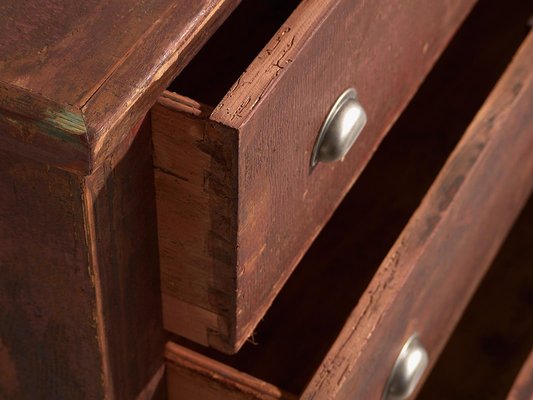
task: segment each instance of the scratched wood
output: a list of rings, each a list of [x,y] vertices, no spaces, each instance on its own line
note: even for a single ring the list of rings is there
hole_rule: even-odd
[[[404,342],[413,332],[418,332],[430,356],[430,368],[437,358],[471,297],[492,261],[533,188],[533,116],[530,112],[533,105],[533,71],[529,66],[533,51],[533,33],[524,42],[511,64],[473,120],[426,195],[366,287],[353,293],[355,306],[311,380],[304,383],[300,399],[327,399],[380,398],[395,358]],[[274,332],[263,359],[250,358],[250,363],[265,363],[267,368],[277,370],[286,367],[268,362],[279,351],[276,359],[283,359],[282,353],[292,349],[278,347],[285,340]],[[207,374],[195,373],[193,379],[200,385],[209,385],[214,378]],[[321,329],[300,320],[300,334],[305,342],[306,329]],[[356,268],[359,263],[348,255],[345,260],[347,267]],[[222,357],[206,351],[221,360],[229,360],[240,355]],[[332,266],[343,258],[339,256],[332,261]],[[332,289],[327,296],[339,296]],[[263,346],[259,335],[257,347]],[[325,255],[322,261],[327,263],[329,258]],[[297,319],[301,316],[296,313],[292,317]]]
[[[106,158],[155,101],[159,94],[186,64],[237,4],[238,0],[216,0],[186,1],[152,0],[145,1],[97,0],[74,2],[66,0],[40,2],[9,0],[0,3],[0,105],[3,133],[0,145],[25,154],[29,151],[39,160],[80,172],[89,172],[102,160]]]
[[[0,3],[0,138],[2,184],[1,209],[2,243],[0,257],[2,278],[0,344],[0,398],[135,399],[151,398],[156,391],[162,397],[163,346],[155,207],[149,121],[139,124],[160,93],[186,64],[237,4],[236,0],[171,1],[167,0],[129,1],[112,0],[21,2],[8,0]]]
[[[168,295],[164,299],[164,308],[180,310],[174,315],[165,312],[165,325],[173,331],[226,352],[236,352],[249,337],[304,253],[369,160],[379,143],[414,93],[454,32],[471,8],[473,2],[419,1],[396,2],[385,0],[374,2],[346,1],[302,2],[250,65],[210,115],[200,125],[215,127],[214,142],[223,130],[226,146],[222,153],[235,154],[234,171],[221,170],[214,154],[206,155],[215,162],[197,165],[191,163],[192,153],[184,157],[176,157],[183,152],[175,145],[178,127],[184,136],[201,135],[191,108],[182,109],[184,116],[177,115],[181,106],[167,92],[153,114],[155,154],[158,179],[158,193],[164,193],[166,200],[159,203],[159,220],[173,221],[174,229],[160,231],[161,263],[164,267],[163,284]],[[319,129],[331,105],[342,90],[354,85],[369,116],[368,126],[343,162],[319,165],[312,173],[309,168],[311,152]],[[212,236],[210,218],[218,213],[217,202],[208,200],[215,189],[232,195],[230,220],[237,221],[235,237],[232,232],[223,238],[230,262],[224,282],[217,282],[218,266],[208,246],[186,246],[188,232],[178,227],[186,225],[204,239]],[[211,176],[224,176],[234,187],[209,187]],[[184,270],[191,271],[202,280],[193,286],[179,278]],[[192,191],[204,197],[201,202],[185,204],[183,195]],[[187,183],[181,178],[195,166],[194,176],[207,178]],[[210,141],[210,130],[206,130],[194,146]],[[192,252],[202,262],[185,264],[191,257]],[[182,315],[188,315],[187,321],[211,320],[209,324],[183,321]],[[162,108],[176,110],[176,121],[172,123],[170,113]],[[180,218],[180,214],[200,216],[194,220]],[[191,335],[190,327],[208,327]],[[222,331],[210,329],[215,325],[226,327]],[[211,291],[200,291],[202,287],[212,287]],[[177,200],[172,208],[172,196]],[[216,343],[205,338],[217,338]],[[166,122],[158,122],[160,115]]]

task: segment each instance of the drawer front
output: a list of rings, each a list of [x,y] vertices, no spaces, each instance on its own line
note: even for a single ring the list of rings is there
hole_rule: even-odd
[[[370,282],[327,355],[301,395],[301,399],[380,399],[396,359],[406,340],[415,333],[429,356],[428,371],[435,361],[468,302],[533,188],[533,71],[529,65],[533,55],[533,34],[530,34],[491,94],[478,113],[409,222]],[[191,363],[183,363],[180,358],[190,353],[187,349],[169,343],[166,356],[169,367],[186,368],[203,385],[211,385],[228,376],[217,373],[209,374],[193,372],[201,369],[212,369],[211,360],[199,356]],[[182,377],[169,373],[169,381],[178,386]],[[271,393],[283,399],[282,390],[273,388]],[[233,391],[244,393],[235,385],[230,385]],[[233,371],[240,378],[246,375]]]
[[[165,186],[158,184],[158,208],[160,224],[177,219],[177,210],[172,198],[182,197],[195,204],[205,204],[200,216],[204,225],[197,229],[193,219],[188,226],[202,237],[192,247],[183,245],[187,240],[187,230],[168,230],[160,233],[165,323],[169,330],[225,351],[236,351],[249,336],[304,253],[362,170],[386,132],[410,99],[451,36],[470,9],[473,1],[391,1],[357,2],[345,1],[303,1],[209,116],[205,116],[201,130],[195,123],[191,129],[198,136],[189,155],[199,153],[204,161],[193,174],[202,179],[184,197],[179,179],[194,166],[190,156],[178,160],[173,154],[184,150],[168,147],[168,130],[157,121],[164,107],[178,109],[181,105],[169,105],[170,94],[165,96],[153,113],[154,140],[159,182],[166,181]],[[310,168],[311,155],[321,126],[337,96],[348,87],[355,87],[368,117],[368,123],[343,162],[319,163],[314,169]],[[193,253],[201,262],[186,266],[175,260],[188,258]],[[183,321],[201,313],[193,330],[191,322],[184,327]],[[190,114],[201,114],[196,107]]]

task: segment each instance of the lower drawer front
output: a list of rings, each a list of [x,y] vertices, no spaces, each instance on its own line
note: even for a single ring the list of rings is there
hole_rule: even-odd
[[[416,332],[429,357],[429,368],[434,363],[481,279],[484,275],[519,212],[525,203],[533,185],[533,73],[531,66],[533,55],[533,33],[525,40],[514,59],[471,123],[422,201],[366,287],[359,296],[357,303],[310,380],[304,381],[301,390],[290,390],[305,399],[377,399],[381,397],[398,354],[407,339]],[[283,398],[287,393],[274,388],[266,395],[257,392],[243,391],[230,375],[218,372],[207,375],[211,360],[200,357],[184,364],[181,359],[191,351],[175,344],[167,346],[168,387],[179,388],[181,379],[191,379],[175,372],[176,368],[186,370],[195,377],[200,385],[215,385],[229,378],[224,387],[247,398]],[[294,350],[283,346],[288,336],[274,333],[269,341],[256,345],[270,347],[266,358],[242,362],[243,370],[257,370],[257,375],[266,376],[262,363],[280,353]],[[343,260],[356,268],[362,260]],[[333,290],[323,295],[333,297],[342,295]],[[230,358],[216,357],[225,362],[239,365]],[[284,364],[269,366],[274,370],[284,370]],[[306,330],[293,332],[305,340]],[[312,330],[313,326],[302,323],[300,328]],[[170,397],[181,398],[178,389]],[[329,257],[334,258],[335,243],[330,243],[334,251]],[[308,298],[309,304],[319,304],[323,299],[318,303]],[[315,276],[315,280],[328,279]],[[295,314],[292,319],[301,318]]]

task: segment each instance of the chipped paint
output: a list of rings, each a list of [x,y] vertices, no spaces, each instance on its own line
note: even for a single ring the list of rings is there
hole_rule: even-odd
[[[66,132],[70,135],[84,135],[86,132],[85,122],[81,113],[82,112],[74,112],[64,109],[60,109],[59,111],[48,108],[44,112],[43,123],[48,124],[53,127],[61,131]]]

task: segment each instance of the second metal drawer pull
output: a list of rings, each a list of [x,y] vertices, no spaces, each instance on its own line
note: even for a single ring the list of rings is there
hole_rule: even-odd
[[[409,398],[417,386],[428,364],[428,355],[425,349],[422,345],[417,335],[413,334],[404,345],[395,363],[383,394],[383,400],[403,400]]]
[[[354,88],[349,88],[340,95],[332,107],[321,129],[313,151],[311,166],[313,167],[319,162],[330,162],[340,160],[345,156],[361,132],[367,121],[367,116],[362,106],[357,99],[357,94]]]

